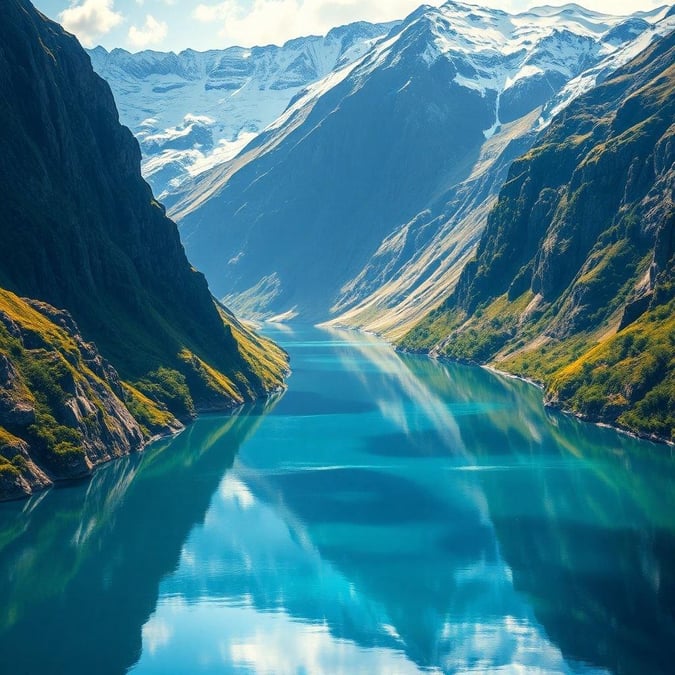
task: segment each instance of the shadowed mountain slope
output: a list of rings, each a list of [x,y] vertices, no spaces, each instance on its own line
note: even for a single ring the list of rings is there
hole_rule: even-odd
[[[478,241],[486,216],[504,180],[510,162],[530,146],[539,130],[576,95],[645,47],[662,29],[666,9],[630,19],[569,7],[514,15],[449,1],[441,7],[420,7],[358,61],[308,88],[281,117],[232,160],[202,175],[171,208],[190,256],[205,273],[215,294],[245,316],[297,315],[306,320],[340,322],[394,336],[444,299]]]
[[[0,295],[0,419],[2,463],[11,483],[22,493],[47,479],[84,474],[100,461],[140,447],[154,432],[174,429],[198,409],[226,408],[260,396],[281,385],[286,363],[282,351],[241,325],[227,310],[215,304],[203,276],[189,265],[176,228],[141,177],[139,147],[129,130],[121,126],[109,86],[93,72],[89,59],[75,38],[37,12],[27,0],[8,0],[0,10],[0,138],[0,231],[0,286],[7,290]],[[41,466],[42,478],[35,481],[25,465]]]

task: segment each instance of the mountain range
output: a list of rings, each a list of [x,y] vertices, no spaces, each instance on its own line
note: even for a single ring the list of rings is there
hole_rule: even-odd
[[[396,339],[447,296],[478,241],[488,213],[514,159],[527,150],[557,112],[671,28],[675,21],[665,8],[628,17],[608,16],[570,5],[559,8],[541,8],[517,15],[450,1],[438,8],[423,6],[399,24],[361,58],[308,87],[281,116],[231,159],[199,175],[168,203],[190,258],[206,275],[215,294],[243,315],[260,318],[289,317],[365,328]]]
[[[675,12],[668,6],[627,16],[601,14],[574,4],[536,7],[517,15],[450,0],[440,7],[423,6],[399,23],[371,27],[349,56],[324,60],[327,70],[311,69],[282,114],[265,126],[258,125],[227,160],[213,155],[212,166],[178,182],[165,197],[190,257],[207,276],[215,294],[243,315],[259,319],[312,321],[373,331],[399,343],[402,348],[481,363],[489,363],[544,384],[547,403],[654,438],[673,439],[672,318],[669,270],[672,266],[672,163],[670,145],[669,41],[675,28]],[[226,76],[234,92],[226,104],[251,117],[255,106],[268,112],[269,79],[261,94],[238,104],[239,89],[260,81],[255,49],[249,52],[251,78]],[[330,43],[328,38],[298,38],[292,48]],[[125,56],[134,64],[148,58],[141,54]],[[132,91],[127,106],[141,107]],[[352,36],[353,25],[337,30]],[[145,87],[157,80],[148,74]]]
[[[536,8],[517,15],[455,2],[421,7],[401,22],[378,25],[359,23],[276,47],[170,54],[93,50],[88,57],[75,38],[37,12],[27,0],[8,0],[0,24],[0,124],[3,245],[0,249],[0,498],[21,497],[61,479],[87,475],[102,462],[141,448],[153,437],[177,431],[199,411],[229,408],[278,390],[287,371],[287,355],[235,318],[226,305],[249,318],[321,321],[379,332],[405,349],[492,365],[543,384],[549,404],[653,438],[672,441],[675,427],[673,252],[673,80],[675,12],[667,7],[626,17],[604,15],[572,5]],[[92,63],[108,77],[137,138],[121,124],[111,89],[92,69]],[[144,151],[144,175],[160,187],[180,232],[140,173]]]
[[[330,30],[326,36],[312,36],[290,40],[282,46],[271,45],[251,48],[232,47],[225,49],[200,52],[189,49],[178,54],[157,52],[148,50],[133,54],[118,48],[109,52],[100,46],[88,51],[95,71],[109,82],[116,100],[122,122],[134,132],[141,145],[144,175],[161,201],[167,201],[183,182],[215,165],[233,157],[241,148],[281,114],[295,96],[310,84],[362,56],[374,42],[388,33],[394,24],[373,24],[359,22]]]
[[[211,296],[205,278],[188,263],[177,229],[140,175],[140,147],[128,129],[120,125],[110,87],[92,71],[90,61],[75,38],[37,12],[27,0],[9,0],[2,5],[0,25],[0,146],[0,177],[2,240],[0,251],[0,498],[24,496],[59,479],[88,475],[97,464],[139,448],[156,435],[176,431],[199,410],[226,409],[269,393],[283,385],[286,355],[272,343],[255,335]]]

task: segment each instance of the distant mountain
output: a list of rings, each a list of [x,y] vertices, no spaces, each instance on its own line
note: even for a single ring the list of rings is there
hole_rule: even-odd
[[[147,51],[132,54],[119,48],[109,52],[100,46],[88,51],[95,71],[109,82],[115,97],[122,122],[137,135],[143,154],[143,173],[160,200],[164,200],[182,181],[232,157],[248,142],[281,114],[294,97],[308,85],[360,57],[379,39],[388,33],[395,23],[377,25],[358,22],[332,29],[325,37],[311,36],[290,40],[282,46],[238,47],[200,52],[189,49],[178,54]]]
[[[569,106],[551,124],[532,149],[512,164],[507,180],[490,215],[475,258],[467,264],[452,295],[403,339],[404,347],[472,361],[496,363],[499,368],[544,382],[548,404],[562,406],[590,420],[609,422],[639,434],[675,441],[675,33],[669,34]]]
[[[141,178],[139,147],[129,130],[120,125],[110,88],[93,71],[87,56],[72,36],[37,12],[27,0],[6,0],[0,10],[0,193],[1,197],[0,298],[0,497],[19,496],[56,479],[86,474],[100,462],[141,447],[152,435],[176,429],[197,410],[228,408],[267,393],[281,385],[286,357],[273,344],[254,335],[214,302],[203,276],[189,265],[176,229]]]
[[[664,9],[629,17],[608,16],[570,5],[559,8],[544,7],[517,15],[449,1],[440,8],[423,6],[357,61],[308,88],[283,115],[233,159],[199,176],[171,208],[190,256],[205,273],[215,293],[244,315],[262,317],[297,315],[306,320],[331,320],[397,337],[446,296],[475,247],[489,211],[512,160],[527,149],[555,113],[675,24]]]

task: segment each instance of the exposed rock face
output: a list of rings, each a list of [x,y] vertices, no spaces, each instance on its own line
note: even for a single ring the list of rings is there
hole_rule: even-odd
[[[0,426],[27,426],[35,422],[35,410],[32,400],[27,396],[19,385],[19,374],[7,355],[0,353]]]
[[[0,286],[12,292],[0,291],[0,431],[9,449],[0,459],[9,479],[7,496],[45,483],[30,461],[54,479],[89,473],[94,465],[138,448],[154,434],[179,427],[176,418],[189,419],[198,409],[229,408],[281,386],[286,366],[284,353],[269,342],[256,336],[215,304],[203,276],[189,265],[175,226],[140,175],[140,148],[129,130],[121,126],[109,86],[92,71],[90,60],[75,38],[37,12],[27,0],[8,0],[0,7],[0,229]]]
[[[0,494],[3,500],[21,499],[31,495],[34,491],[44,489],[52,485],[52,481],[29,459],[28,447],[25,443],[18,446],[0,445],[3,455],[8,454],[15,463],[18,456],[23,459],[21,471],[5,471],[5,465],[0,466]]]
[[[675,368],[672,339],[675,329],[674,285],[675,253],[675,33],[669,34],[558,116],[530,152],[514,162],[480,243],[477,255],[464,269],[453,295],[406,337],[402,344],[409,348],[425,348],[444,355],[477,361],[495,361],[509,370],[547,382],[547,402],[563,406],[591,419],[616,423],[632,431],[672,440],[675,433]]]

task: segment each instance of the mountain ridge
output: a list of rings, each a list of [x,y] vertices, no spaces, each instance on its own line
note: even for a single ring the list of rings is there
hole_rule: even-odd
[[[359,57],[371,45],[391,30],[397,22],[378,24],[355,22],[331,29],[325,36],[309,36],[291,39],[280,46],[271,45],[246,48],[237,46],[200,52],[189,48],[178,53],[147,50],[133,54],[118,48],[109,52],[100,46],[88,51],[94,69],[109,82],[115,95],[123,123],[135,132],[143,152],[143,173],[161,200],[166,201],[181,182],[233,156],[259,132],[281,114],[287,106],[306,86]]]
[[[673,351],[675,311],[673,289],[675,209],[672,202],[675,173],[672,120],[675,113],[675,31],[653,45],[561,113],[528,153],[513,163],[474,258],[466,265],[451,296],[402,340],[402,347],[482,363],[489,362],[500,369],[544,383],[547,404],[565,408],[587,419],[615,424],[627,431],[673,443],[675,430],[675,397]]]

